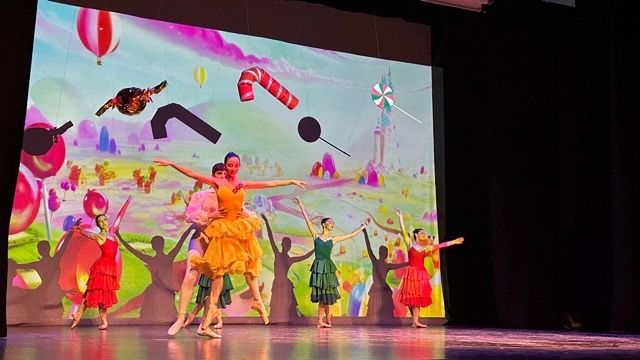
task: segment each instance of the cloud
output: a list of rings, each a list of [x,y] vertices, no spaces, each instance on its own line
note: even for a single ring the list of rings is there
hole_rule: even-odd
[[[281,75],[285,78],[291,78],[306,81],[312,80],[350,86],[354,84],[344,80],[318,74],[314,70],[294,67],[285,59],[273,59],[246,52],[238,45],[226,40],[221,32],[216,30],[190,26],[134,17],[126,17],[126,21],[138,27],[157,34],[162,34],[165,40],[177,45],[189,48],[200,55],[209,57],[231,67],[238,68],[261,67],[271,73]]]

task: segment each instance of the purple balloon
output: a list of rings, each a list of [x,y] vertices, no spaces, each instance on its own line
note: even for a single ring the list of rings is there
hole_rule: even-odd
[[[50,211],[51,210],[53,212],[58,210],[60,208],[61,204],[61,200],[56,196],[51,196],[53,197],[49,197],[48,202],[48,206]]]
[[[76,221],[75,217],[73,215],[69,215],[67,216],[66,216],[63,222],[63,231],[69,231],[74,225]]]

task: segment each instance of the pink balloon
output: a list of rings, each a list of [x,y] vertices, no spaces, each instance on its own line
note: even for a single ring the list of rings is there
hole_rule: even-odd
[[[27,167],[20,163],[19,172],[15,190],[12,212],[10,222],[9,234],[15,234],[25,230],[33,223],[39,212],[42,194],[41,185],[34,177]]]
[[[85,195],[83,201],[83,207],[86,214],[92,218],[94,218],[101,214],[106,214],[108,210],[109,206],[109,202],[106,196],[99,192],[94,189],[89,189]]]
[[[66,155],[66,147],[64,139],[64,136],[57,136],[58,140],[46,154],[38,156],[30,155],[23,150],[21,153],[21,161],[32,173],[37,178],[44,179],[55,175],[63,165],[65,163]],[[32,124],[27,128],[39,128],[50,129],[54,127],[51,124],[41,122]]]

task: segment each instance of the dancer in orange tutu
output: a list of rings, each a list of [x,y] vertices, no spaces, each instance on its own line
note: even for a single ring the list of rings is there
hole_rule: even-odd
[[[409,265],[403,276],[399,291],[400,293],[400,302],[408,306],[413,318],[412,327],[417,328],[425,328],[428,326],[419,322],[419,318],[420,308],[429,306],[432,302],[431,294],[432,290],[430,282],[430,276],[425,267],[424,263],[424,259],[434,251],[454,245],[462,244],[465,238],[459,237],[454,240],[439,244],[433,244],[434,236],[427,236],[424,229],[418,228],[413,231],[413,238],[411,241],[406,231],[401,210],[395,210],[399,219],[402,236],[408,250]]]
[[[245,196],[245,189],[258,189],[291,185],[295,185],[305,188],[306,182],[296,180],[242,181],[237,177],[241,166],[239,156],[233,152],[226,154],[224,162],[227,170],[227,179],[220,179],[200,174],[188,168],[167,160],[157,159],[153,161],[162,166],[171,166],[180,172],[215,188],[220,209],[225,209],[227,213],[226,217],[212,221],[204,231],[208,244],[207,249],[203,257],[193,259],[193,265],[200,271],[213,279],[210,297],[209,309],[204,322],[198,330],[199,335],[220,338],[220,335],[208,328],[218,311],[217,304],[210,299],[218,299],[223,285],[222,277],[224,273],[235,274],[243,274],[252,293],[254,301],[252,308],[259,312],[265,325],[269,323],[268,315],[261,298],[257,277],[262,268],[261,259],[262,251],[254,233],[261,228],[261,223],[258,217],[254,215],[247,216],[243,208]]]

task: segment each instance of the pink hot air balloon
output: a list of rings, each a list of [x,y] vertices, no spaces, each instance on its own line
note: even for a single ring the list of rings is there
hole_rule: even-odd
[[[119,36],[120,30],[117,16],[109,11],[81,8],[78,13],[77,22],[77,27],[78,35],[85,48],[97,56],[97,64],[102,65],[102,57],[115,51],[119,44]]]

